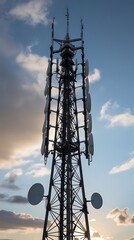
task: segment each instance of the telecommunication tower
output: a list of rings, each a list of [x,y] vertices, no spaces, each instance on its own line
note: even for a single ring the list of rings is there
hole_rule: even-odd
[[[86,239],[90,240],[90,235],[87,202],[90,202],[97,209],[102,206],[102,197],[97,193],[92,194],[90,201],[86,199],[84,185],[82,166],[82,162],[85,157],[88,161],[88,165],[92,161],[92,157],[94,153],[94,148],[92,130],[91,103],[91,97],[89,91],[89,82],[88,78],[89,72],[88,60],[85,60],[84,52],[83,29],[83,25],[81,20],[81,33],[79,38],[71,39],[69,35],[69,14],[67,10],[67,29],[65,39],[57,39],[54,35],[54,20],[52,24],[52,42],[50,48],[50,57],[46,74],[46,84],[44,94],[46,97],[45,110],[44,108],[45,118],[43,128],[43,138],[41,152],[44,157],[45,164],[47,163],[47,159],[51,157],[52,161],[50,179],[48,194],[46,197],[46,210],[45,217],[42,240],[67,240]],[[44,189],[42,185],[37,183],[29,189],[28,198],[29,202],[34,205],[38,204],[44,196]]]

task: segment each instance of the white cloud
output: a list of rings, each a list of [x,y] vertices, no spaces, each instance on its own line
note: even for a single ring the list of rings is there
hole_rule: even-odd
[[[92,71],[90,75],[89,73],[89,82],[92,83],[93,83],[100,80],[101,77],[101,73],[99,69],[95,68],[94,67],[93,73]]]
[[[111,115],[107,114],[107,111],[111,104],[110,101],[107,101],[102,107],[100,113],[100,119],[102,119],[109,120],[109,116]]]
[[[113,174],[125,171],[129,170],[133,168],[134,168],[134,158],[133,158],[128,161],[118,166],[113,167],[109,173],[112,174]]]
[[[130,216],[128,215],[128,211],[129,209],[128,208],[124,208],[123,210],[116,208],[112,210],[112,211],[108,213],[107,218],[113,218],[117,225],[134,225],[134,215]]]
[[[10,179],[11,182],[15,180],[13,179],[16,179],[16,177],[21,176],[23,173],[22,169],[18,168],[19,169],[15,169],[13,170],[8,172],[5,176],[6,180],[7,178]]]
[[[27,172],[26,171],[26,175],[32,175],[34,177],[43,177],[41,176],[49,175],[50,174],[50,170],[45,167],[43,163],[37,163],[33,165],[32,164],[32,169]]]
[[[115,104],[115,103],[113,104],[109,101],[107,101],[102,107],[100,113],[100,119],[103,120],[107,120],[109,124],[108,126],[110,127],[121,126],[125,127],[134,126],[134,114],[133,116],[130,109],[126,109],[124,113],[112,115],[108,113],[108,110],[113,110],[117,108],[118,107],[119,109],[119,105]]]
[[[48,64],[48,58],[44,56],[45,57],[42,57],[37,54],[32,54],[31,52],[29,53],[21,52],[16,58],[16,62],[21,65],[22,69],[23,68],[32,74],[33,73],[45,72]]]
[[[8,172],[5,176],[5,179],[1,185],[0,185],[1,187],[15,190],[18,190],[19,188],[16,184],[16,180],[19,176],[23,175],[23,173],[22,169],[18,168],[19,169],[13,169],[13,170]]]
[[[23,86],[23,88],[30,91],[34,91],[35,92],[40,94],[38,95],[41,95],[43,90],[44,90],[45,76],[46,71],[48,64],[48,58],[44,56],[41,56],[37,54],[33,54],[32,51],[32,45],[27,47],[28,53],[24,52],[25,51],[20,52],[16,58],[16,60],[17,64],[18,64],[33,77],[34,81],[32,83],[30,82],[25,83]]]
[[[38,178],[36,177],[41,177],[47,175],[51,174],[50,173],[50,172],[47,168],[43,167],[39,168],[41,169],[33,169],[25,174],[28,175],[33,175],[31,176]]]
[[[19,5],[18,5],[14,8],[9,11],[9,14],[15,18],[26,22],[29,24],[34,26],[40,23],[46,25],[51,21],[48,18],[48,13],[49,13],[48,9],[52,2],[51,0],[41,0],[35,1],[37,0],[32,0],[26,3],[23,3]]]

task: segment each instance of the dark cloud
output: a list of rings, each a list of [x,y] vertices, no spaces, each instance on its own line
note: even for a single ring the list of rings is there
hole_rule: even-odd
[[[134,215],[130,216],[128,214],[128,208],[123,209],[123,210],[117,208],[115,209],[114,209],[109,213],[107,217],[109,218],[113,218],[117,225],[133,225],[134,223]]]
[[[10,196],[10,198],[8,195],[4,194],[0,194],[0,201],[2,201],[12,203],[20,204],[24,204],[28,203],[28,201],[26,197],[19,195]]]
[[[27,198],[19,195],[14,195],[16,196],[13,196],[9,198],[8,197],[8,202],[13,203],[23,204],[28,203],[28,202]]]
[[[0,194],[0,201],[2,201],[6,199],[7,197],[8,196],[4,194]]]
[[[31,215],[23,213],[17,214],[13,212],[9,211],[1,210],[0,213],[0,230],[4,230],[3,231],[10,229],[19,229],[24,230],[28,228],[32,228],[36,229],[39,228],[43,228],[43,222],[45,222],[41,219],[35,218],[34,219]]]

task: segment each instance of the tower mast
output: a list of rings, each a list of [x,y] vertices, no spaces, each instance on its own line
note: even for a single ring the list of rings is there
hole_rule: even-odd
[[[49,239],[57,239],[61,240],[65,239],[69,240],[73,240],[78,238],[90,240],[89,222],[88,218],[87,203],[85,193],[82,166],[82,154],[90,161],[93,154],[93,140],[91,130],[91,103],[90,94],[88,91],[88,63],[84,58],[83,26],[81,22],[81,34],[80,38],[70,39],[69,32],[69,14],[67,9],[67,30],[65,39],[56,39],[54,36],[54,21],[52,25],[52,44],[50,48],[50,59],[48,64],[46,85],[45,92],[46,98],[45,115],[45,119],[43,127],[43,139],[41,151],[46,163],[50,152],[52,155],[52,163],[51,172],[47,202],[45,219],[44,224],[42,240]],[[77,52],[80,52],[79,59],[73,60]],[[79,116],[82,115],[83,122],[81,126],[79,122]],[[58,50],[55,50],[54,44],[59,46]],[[78,79],[81,78],[79,86],[78,84]],[[81,138],[80,133],[82,132],[83,141]],[[58,57],[55,62],[56,56],[60,57],[60,62]],[[85,150],[80,150],[82,145]],[[81,96],[78,98],[79,92],[81,92]],[[56,93],[53,94],[54,89]],[[52,118],[54,124],[52,124]]]

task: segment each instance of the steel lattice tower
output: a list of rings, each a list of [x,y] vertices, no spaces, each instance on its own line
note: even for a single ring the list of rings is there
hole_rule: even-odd
[[[92,159],[92,155],[94,154],[93,143],[93,137],[91,132],[92,128],[91,107],[91,102],[89,90],[88,73],[88,60],[85,61],[84,52],[83,29],[83,25],[81,20],[81,33],[79,38],[74,39],[70,39],[69,32],[69,15],[67,10],[67,31],[65,39],[56,39],[54,36],[54,21],[52,24],[52,43],[50,47],[50,58],[48,64],[46,84],[44,93],[46,97],[45,114],[45,119],[43,127],[43,139],[41,151],[42,155],[44,155],[45,163],[46,164],[48,158],[52,157],[52,163],[49,188],[47,197],[46,210],[42,240],[49,240],[56,239],[61,240],[65,239],[69,240],[80,239],[86,239],[90,240],[89,222],[88,218],[87,201],[85,194],[81,158],[87,158],[89,164]],[[56,44],[58,46],[58,50],[54,49]]]

